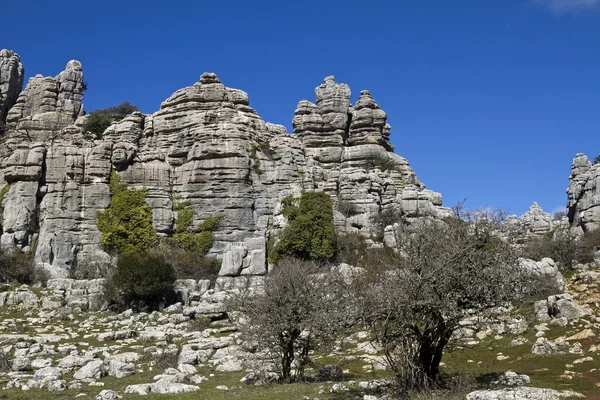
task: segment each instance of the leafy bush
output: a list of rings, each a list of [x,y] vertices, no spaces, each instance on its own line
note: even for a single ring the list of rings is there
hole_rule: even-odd
[[[97,211],[98,227],[102,234],[101,244],[120,253],[131,252],[140,252],[147,251],[158,243],[157,231],[152,227],[152,210],[145,202],[147,189],[135,190],[125,183],[121,183],[119,175],[114,171],[110,177],[111,200],[109,207],[104,211]]]
[[[521,256],[538,261],[546,257],[551,258],[558,263],[560,268],[564,269],[568,269],[572,267],[574,262],[587,263],[594,260],[594,249],[600,245],[600,232],[589,232],[579,239],[573,233],[560,231],[556,232],[552,231],[544,235],[528,239],[525,243],[521,251]]]
[[[37,283],[45,284],[48,278],[45,271],[36,269],[33,260],[33,254],[31,251],[23,252],[17,249],[12,250],[0,249],[0,281],[6,283],[32,284]]]
[[[173,266],[177,279],[192,279],[196,280],[207,279],[214,281],[218,276],[221,264],[221,261],[214,258],[207,257],[203,254],[196,251],[183,248],[172,239],[164,239],[161,243],[160,250],[166,259],[168,259]]]
[[[163,256],[159,254],[149,253],[123,253],[118,258],[116,269],[111,278],[111,280],[123,305],[137,308],[156,309],[164,299],[167,296],[173,291],[173,285],[176,278],[174,269],[171,264],[167,262]]]
[[[270,261],[275,262],[280,259],[293,257],[303,260],[328,260],[336,256],[338,249],[335,239],[335,233],[333,215],[333,201],[329,195],[323,192],[304,192],[299,199],[288,196],[282,200],[283,209],[282,213],[288,220],[289,224],[281,233],[279,240],[274,246]]]
[[[339,250],[338,259],[341,262],[354,266],[361,264],[369,249],[364,236],[356,233],[349,233],[337,236],[336,242],[337,242]]]
[[[214,236],[213,232],[218,226],[222,219],[222,216],[210,217],[205,219],[195,232],[193,228],[193,218],[196,212],[191,206],[191,201],[186,201],[176,204],[177,218],[175,225],[175,232],[173,238],[175,244],[179,247],[188,251],[197,253],[201,256],[205,256],[209,251],[214,241]]]
[[[111,106],[104,109],[96,110],[89,114],[83,127],[84,131],[94,135],[95,138],[99,139],[107,128],[114,122],[122,120],[126,116],[136,111],[140,111],[138,107],[127,102],[125,102],[117,106]]]

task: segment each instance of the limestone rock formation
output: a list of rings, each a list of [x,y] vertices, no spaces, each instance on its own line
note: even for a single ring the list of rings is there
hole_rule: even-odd
[[[24,77],[24,69],[20,61],[19,55],[9,50],[4,49],[0,51],[0,126],[3,126],[6,121],[8,110],[13,106],[17,99],[22,88]]]
[[[296,196],[305,191],[325,191],[335,200],[335,223],[337,231],[381,238],[384,228],[378,220],[384,214],[402,215],[412,219],[424,214],[444,217],[451,212],[442,206],[441,195],[425,188],[405,159],[394,153],[389,141],[390,127],[386,122],[387,117],[368,92],[363,90],[355,106],[350,104],[350,88],[328,76],[316,90],[316,103],[300,100],[293,120],[294,134],[289,134],[283,126],[267,123],[249,105],[248,95],[243,91],[226,87],[214,73],[205,73],[191,86],[178,90],[161,104],[158,111],[150,115],[136,112],[113,124],[97,139],[83,131],[85,117],[82,103],[84,91],[83,71],[80,62],[69,61],[64,71],[53,77],[33,77],[7,114],[7,131],[1,138],[0,155],[3,221],[0,241],[3,246],[35,250],[36,266],[46,269],[53,278],[66,278],[81,270],[89,277],[104,277],[115,260],[101,246],[96,214],[110,204],[109,177],[115,170],[124,182],[148,190],[147,202],[153,210],[153,225],[162,237],[172,235],[177,214],[175,202],[188,201],[195,212],[193,226],[197,227],[207,217],[222,216],[210,254],[222,260],[220,284],[235,287],[238,275],[263,275],[267,270],[267,238],[274,238],[286,222],[281,213],[281,200],[288,195]]]
[[[567,204],[567,213],[571,227],[580,227],[585,231],[590,231],[600,228],[600,190],[600,164],[592,164],[584,154],[578,153],[572,162],[571,173],[569,178],[570,182],[567,192],[568,197]]]
[[[536,236],[543,235],[555,229],[560,223],[560,221],[555,220],[550,214],[546,212],[539,206],[537,202],[534,202],[526,213],[519,217],[512,215],[507,218],[507,227],[509,227],[515,232],[523,236]]]

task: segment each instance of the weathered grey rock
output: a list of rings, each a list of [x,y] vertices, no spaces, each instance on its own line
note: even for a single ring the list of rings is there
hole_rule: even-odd
[[[130,376],[136,374],[135,366],[133,363],[129,363],[113,359],[108,362],[108,375],[118,378],[122,378]]]
[[[496,381],[492,382],[497,385],[508,386],[525,386],[530,384],[531,380],[529,376],[524,374],[519,374],[513,371],[508,371],[502,374]]]
[[[99,379],[106,374],[104,364],[102,360],[92,360],[75,372],[73,376],[74,379],[82,380],[83,379]]]
[[[141,395],[146,395],[151,393],[162,394],[173,394],[193,392],[200,390],[198,386],[183,384],[184,383],[171,382],[167,380],[160,380],[154,383],[148,384],[129,385],[125,390],[125,393],[129,393]]]
[[[600,164],[592,164],[584,154],[578,153],[573,160],[571,168],[570,183],[567,192],[567,216],[572,227],[579,227],[586,231],[590,231],[600,228],[600,193],[597,188],[600,184]]]
[[[565,286],[565,282],[564,278],[555,262],[549,258],[545,258],[537,262],[533,260],[524,258],[520,258],[519,261],[521,268],[533,277],[539,280],[535,285],[545,285],[548,290],[564,291]]]
[[[32,370],[32,363],[30,359],[26,357],[18,357],[14,359],[13,358],[11,368],[14,371],[28,371]]]
[[[100,245],[101,234],[97,227],[97,211],[107,208],[110,203],[109,177],[116,170],[123,182],[148,190],[147,203],[152,207],[153,225],[161,236],[172,236],[177,215],[175,202],[188,201],[195,212],[191,226],[196,229],[207,217],[222,216],[209,255],[222,259],[220,284],[232,286],[240,282],[232,277],[265,275],[268,265],[266,257],[267,239],[276,237],[287,222],[281,213],[281,200],[288,195],[297,196],[307,190],[326,191],[335,201],[335,225],[340,232],[379,236],[382,228],[375,222],[382,213],[396,212],[412,219],[427,214],[443,217],[449,215],[439,194],[425,189],[405,159],[392,152],[386,115],[368,92],[363,90],[355,106],[350,105],[350,88],[329,77],[315,90],[317,102],[300,101],[293,120],[295,135],[288,134],[283,126],[265,123],[249,105],[248,95],[243,91],[225,87],[214,73],[205,73],[191,86],[178,90],[161,104],[159,111],[151,115],[136,112],[109,126],[99,140],[83,133],[83,72],[80,62],[71,61],[55,78],[38,76],[31,78],[7,115],[7,132],[0,147],[1,183],[12,184],[3,202],[3,231],[0,242],[5,247],[28,248],[36,239],[35,263],[55,278],[78,277],[88,279],[107,276],[115,260]],[[69,288],[44,303],[47,308],[67,306],[94,310],[101,307],[101,297],[92,295],[90,288]],[[184,306],[192,304],[209,289],[199,283],[193,287],[180,285],[179,295]]]
[[[24,308],[34,308],[38,307],[39,303],[39,299],[37,295],[29,290],[29,288],[25,285],[23,285],[12,291],[2,292],[0,294],[0,306],[20,305]]]
[[[31,379],[27,383],[28,388],[48,388],[52,381],[60,381],[62,378],[62,372],[60,368],[56,367],[45,367],[47,368],[42,368],[36,371]]]
[[[552,216],[541,208],[537,202],[534,202],[526,213],[519,217],[513,216],[507,217],[506,225],[516,232],[526,237],[529,236],[538,236],[546,234],[550,232],[558,226],[560,225],[560,221],[555,220]]]
[[[121,399],[123,396],[119,394],[119,393],[112,390],[109,390],[105,389],[100,392],[95,398],[95,400],[114,400]]]
[[[520,388],[516,388],[497,390],[480,390],[472,392],[467,395],[467,400],[558,400],[562,397],[559,392],[551,389],[547,389],[527,387],[522,387]]]
[[[15,103],[22,89],[24,78],[24,69],[22,64],[21,64],[19,55],[10,50],[2,49],[0,52],[0,126],[4,125],[9,110]]]
[[[52,309],[61,308],[66,306],[72,308],[77,307],[84,311],[98,311],[104,306],[105,302],[103,291],[105,279],[79,280],[60,278],[58,279],[52,279],[48,280],[47,287],[53,291],[51,296],[42,298],[42,307],[46,309]]]
[[[557,319],[564,318],[567,320],[577,319],[591,314],[591,310],[574,302],[573,296],[568,293],[549,296],[546,300],[537,301],[534,306],[537,319],[541,321],[548,321],[552,318]]]
[[[570,343],[565,340],[564,337],[560,337],[554,340],[550,340],[544,337],[538,337],[536,341],[533,345],[531,351],[533,354],[540,355],[563,354],[570,352]]]
[[[69,355],[58,361],[58,367],[62,368],[64,372],[65,371],[69,372],[74,370],[74,369],[82,367],[87,364],[91,360],[88,358],[76,355]]]

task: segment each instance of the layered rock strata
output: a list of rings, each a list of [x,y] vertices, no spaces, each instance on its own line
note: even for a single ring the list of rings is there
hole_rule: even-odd
[[[20,57],[12,51],[4,49],[0,51],[0,126],[4,126],[9,109],[14,105],[22,88],[24,77],[24,68],[20,61]]]
[[[193,226],[198,226],[206,217],[222,216],[210,254],[222,259],[221,284],[235,287],[235,277],[242,275],[261,275],[267,271],[267,241],[287,224],[281,213],[281,200],[288,195],[296,196],[305,191],[325,191],[335,199],[335,226],[340,233],[358,233],[374,237],[383,236],[382,215],[403,215],[407,218],[415,218],[425,214],[442,217],[450,214],[443,206],[441,195],[425,188],[405,159],[394,153],[386,114],[367,91],[362,91],[355,105],[350,104],[351,89],[329,77],[316,89],[316,102],[300,101],[293,119],[294,134],[289,134],[283,126],[267,123],[249,105],[248,95],[243,91],[226,87],[214,73],[205,73],[191,86],[178,90],[161,104],[158,111],[149,115],[136,112],[109,127],[99,140],[82,131],[85,117],[82,104],[84,88],[82,66],[78,61],[70,61],[63,72],[53,77],[32,77],[7,114],[7,132],[1,137],[0,160],[4,198],[1,242],[3,246],[35,250],[35,262],[55,277],[67,277],[84,268],[87,276],[104,277],[114,260],[101,246],[96,214],[110,204],[109,177],[115,170],[124,182],[148,190],[147,202],[153,209],[153,225],[162,237],[172,235],[177,214],[174,202],[189,201],[195,212]]]
[[[567,216],[572,227],[580,227],[584,231],[591,231],[600,228],[600,164],[592,164],[584,154],[578,153],[572,162],[569,186],[567,190]]]

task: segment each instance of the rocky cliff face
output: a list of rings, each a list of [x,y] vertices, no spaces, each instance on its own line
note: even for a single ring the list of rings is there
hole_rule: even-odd
[[[592,164],[584,154],[579,153],[573,160],[571,169],[570,182],[567,192],[568,197],[567,204],[567,214],[571,226],[576,227],[580,227],[585,231],[590,231],[600,228],[600,164]]]
[[[7,132],[1,137],[0,158],[4,198],[1,244],[26,249],[35,243],[35,262],[56,277],[65,277],[79,268],[95,269],[98,276],[105,275],[113,260],[99,245],[101,235],[96,226],[96,212],[106,208],[110,201],[109,178],[112,171],[117,171],[123,181],[149,190],[147,202],[153,209],[153,225],[162,236],[172,235],[176,215],[173,199],[189,200],[196,213],[194,224],[198,226],[206,217],[220,215],[224,218],[216,233],[211,254],[222,259],[221,276],[258,275],[266,273],[266,241],[287,223],[281,214],[281,200],[288,195],[298,195],[303,191],[325,191],[335,199],[335,223],[338,231],[380,236],[383,228],[374,221],[384,212],[400,213],[410,218],[427,213],[441,217],[449,214],[449,210],[442,207],[441,195],[425,189],[405,159],[395,153],[389,141],[390,127],[386,122],[387,116],[367,91],[363,91],[355,105],[350,104],[351,89],[329,77],[316,89],[316,103],[300,100],[293,119],[294,134],[289,134],[283,126],[266,123],[249,105],[248,95],[243,91],[225,87],[214,73],[205,73],[191,86],[178,90],[161,104],[158,112],[148,115],[137,112],[110,126],[97,141],[84,134],[82,127],[85,117],[82,102],[84,90],[82,66],[78,61],[69,61],[65,70],[53,78],[38,76],[31,78],[15,102],[11,101],[20,90],[19,81],[3,71],[16,68],[22,79],[22,68],[15,53],[2,51],[1,93],[13,93],[1,105],[7,109]]]
[[[23,84],[24,74],[24,68],[20,62],[20,58],[16,53],[4,49],[0,51],[0,126],[4,126],[9,109],[14,105],[21,90]]]

